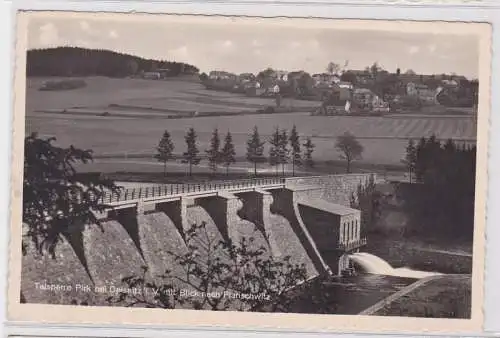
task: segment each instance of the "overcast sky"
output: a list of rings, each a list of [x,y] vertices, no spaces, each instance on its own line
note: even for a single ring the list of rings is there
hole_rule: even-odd
[[[387,70],[394,72],[399,66],[403,72],[408,69],[427,74],[454,73],[477,79],[478,73],[479,46],[477,36],[463,35],[418,33],[402,33],[398,32],[300,28],[261,25],[243,26],[235,23],[219,25],[189,22],[185,24],[151,21],[133,22],[52,18],[48,19],[32,18],[29,25],[28,48],[41,48],[70,45],[82,47],[108,49],[148,58],[189,63],[198,67],[201,71],[222,70],[239,73],[248,72],[255,73],[268,67],[285,70],[304,70],[311,73],[324,72],[329,61],[341,64],[348,60],[350,69],[362,69],[376,61]]]

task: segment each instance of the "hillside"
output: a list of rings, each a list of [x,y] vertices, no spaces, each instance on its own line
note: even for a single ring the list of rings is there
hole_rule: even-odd
[[[88,49],[76,47],[60,47],[56,48],[28,50],[27,55],[27,76],[98,76],[121,77],[129,76],[142,72],[154,71],[159,68],[164,69],[169,69],[171,77],[183,74],[192,74],[198,72],[198,68],[192,65],[181,63],[140,58],[136,56],[105,50]]]

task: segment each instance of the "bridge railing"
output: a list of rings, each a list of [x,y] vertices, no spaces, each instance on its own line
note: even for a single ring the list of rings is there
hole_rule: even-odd
[[[258,179],[248,179],[233,181],[222,181],[208,182],[177,184],[170,184],[144,187],[123,189],[115,192],[105,192],[101,198],[101,203],[105,204],[133,200],[170,196],[189,193],[205,192],[217,190],[227,190],[265,186],[274,185],[281,185],[285,183],[285,178],[260,178]]]

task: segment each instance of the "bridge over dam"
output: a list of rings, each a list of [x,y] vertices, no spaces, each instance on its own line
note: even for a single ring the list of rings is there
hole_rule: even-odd
[[[206,242],[199,255],[213,254],[206,244],[221,241],[237,243],[244,238],[251,238],[251,245],[265,248],[266,253],[278,259],[289,255],[294,264],[304,264],[310,278],[323,274],[342,274],[349,266],[349,254],[358,251],[366,242],[361,236],[360,211],[350,208],[350,197],[360,184],[366,184],[370,174],[352,174],[281,178],[269,178],[187,184],[153,185],[136,188],[127,188],[115,193],[105,193],[101,201],[106,207],[103,211],[94,213],[101,222],[101,227],[94,226],[72,225],[74,230],[58,248],[55,259],[38,256],[31,247],[31,252],[23,257],[21,288],[24,297],[29,303],[46,302],[65,304],[76,298],[87,297],[90,304],[103,303],[106,296],[92,293],[80,294],[74,289],[66,293],[56,292],[49,294],[34,285],[42,281],[49,284],[76,284],[123,287],[121,279],[127,276],[142,274],[141,266],[147,266],[149,277],[154,278],[168,270],[182,274],[183,268],[177,265],[172,255],[182,255],[188,251],[186,240],[187,232],[193,224],[206,223]]]

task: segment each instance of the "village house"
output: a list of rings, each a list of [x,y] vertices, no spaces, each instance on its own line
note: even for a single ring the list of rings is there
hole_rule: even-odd
[[[334,85],[334,89],[337,93],[337,99],[341,102],[348,101],[346,100],[351,100],[353,95],[353,89],[354,89],[353,85],[349,82],[344,82],[342,81],[335,84]]]
[[[398,77],[398,78],[405,86],[409,84],[410,83],[416,83],[420,82],[420,76],[416,74],[400,74]]]
[[[148,79],[157,80],[161,79],[161,73],[159,72],[144,72],[142,76],[144,79]]]
[[[237,75],[228,72],[222,71],[211,71],[209,74],[209,78],[212,80],[235,80],[237,79]]]
[[[373,80],[373,75],[367,70],[350,70],[347,72],[354,74],[356,77],[356,82],[359,84],[367,84]]]
[[[359,108],[362,108],[369,107],[375,95],[371,90],[364,88],[355,88],[353,92],[353,99],[356,104]]]
[[[319,74],[314,74],[312,77],[314,81],[314,85],[315,87],[319,87],[330,86],[336,83],[340,82],[340,77],[334,74],[325,73],[321,73]]]
[[[172,74],[172,73],[171,69],[167,68],[160,68],[156,69],[156,72],[160,74],[160,78],[166,78]]]
[[[357,107],[361,109],[367,109],[377,111],[388,111],[389,107],[388,103],[384,101],[384,100],[370,90],[371,89],[362,88],[357,88],[353,90],[352,98]]]
[[[255,80],[255,75],[251,73],[243,73],[239,75],[238,78],[240,82],[245,83],[250,82]]]
[[[208,76],[208,81],[205,81],[204,84],[208,89],[220,90],[229,91],[235,91],[235,85],[237,84],[238,76],[234,74],[228,72],[222,71],[211,71]]]
[[[288,71],[279,70],[275,70],[271,76],[274,80],[279,81],[284,81],[284,82],[288,81],[289,73]]]
[[[445,86],[450,87],[458,87],[459,83],[455,80],[449,80],[445,79],[447,80],[442,80],[442,84]]]
[[[340,82],[336,82],[336,83],[339,88],[351,90],[354,88],[353,84],[349,82],[345,81],[338,81]]]
[[[243,83],[243,89],[246,95],[252,97],[264,95],[268,89],[264,87],[262,87],[261,83],[255,80]]]
[[[267,92],[271,92],[273,87],[278,83],[288,81],[288,72],[279,70],[274,70],[270,71],[260,72],[255,78],[256,79],[249,82],[254,83],[254,88],[259,89],[259,91]]]
[[[454,80],[450,80],[444,84],[440,85],[436,92],[436,99],[441,105],[450,106],[469,107],[473,107],[477,104],[478,96],[478,82],[465,80],[459,81]],[[454,85],[453,81],[458,83]]]
[[[418,97],[421,102],[423,103],[432,104],[436,104],[437,102],[436,98],[437,94],[436,90],[429,89],[429,87],[425,85],[416,83],[415,82],[411,82],[407,84],[406,89],[406,94],[409,96]]]
[[[255,78],[254,74],[250,73],[243,73],[235,77],[232,91],[238,93],[246,93],[247,89],[255,86]]]

